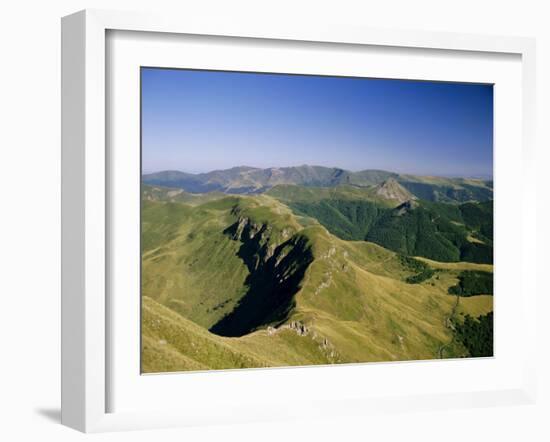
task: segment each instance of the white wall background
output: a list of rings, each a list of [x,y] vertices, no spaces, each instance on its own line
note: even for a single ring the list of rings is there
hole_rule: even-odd
[[[0,279],[0,439],[7,441],[32,440],[73,441],[91,437],[95,440],[110,441],[190,440],[194,441],[357,440],[443,440],[447,442],[471,440],[549,440],[550,388],[549,326],[546,319],[550,306],[548,289],[543,280],[549,242],[543,226],[549,223],[547,170],[549,166],[550,82],[550,15],[547,2],[534,0],[511,1],[481,0],[444,1],[438,0],[350,0],[314,1],[280,0],[268,2],[240,0],[221,1],[207,0],[179,1],[157,0],[56,0],[52,1],[20,0],[0,5],[0,168]],[[536,406],[511,407],[371,416],[360,420],[348,419],[239,426],[123,433],[87,436],[59,426],[60,283],[60,17],[86,7],[131,10],[164,10],[170,13],[227,16],[235,14],[261,20],[342,23],[379,27],[533,36],[538,38],[538,135],[539,153],[536,176],[522,177],[518,169],[518,182],[539,190],[539,296],[540,399]]]

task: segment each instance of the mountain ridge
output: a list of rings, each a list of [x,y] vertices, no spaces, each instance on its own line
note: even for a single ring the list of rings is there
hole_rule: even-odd
[[[248,166],[237,166],[232,168],[215,170],[204,173],[194,174],[173,170],[163,171],[142,175],[142,181],[147,184],[182,189],[190,193],[199,193],[220,192],[230,194],[261,194],[279,185],[298,185],[308,187],[331,187],[347,185],[365,188],[386,184],[386,188],[381,190],[382,194],[388,193],[401,202],[405,202],[407,193],[413,197],[430,201],[452,202],[487,201],[493,198],[492,181],[467,178],[451,178],[403,174],[375,169],[370,169],[354,172],[342,168],[307,165],[300,166],[259,168]]]

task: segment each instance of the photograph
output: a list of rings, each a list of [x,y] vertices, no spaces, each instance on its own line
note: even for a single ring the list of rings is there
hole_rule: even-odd
[[[493,84],[282,73],[140,67],[141,216],[141,374],[198,371],[308,366],[493,357]]]

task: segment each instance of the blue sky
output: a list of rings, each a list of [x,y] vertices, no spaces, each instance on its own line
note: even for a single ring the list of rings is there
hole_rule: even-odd
[[[337,77],[142,68],[142,167],[144,173],[163,170],[180,170],[194,173],[245,165],[259,167],[276,167],[308,164],[342,168],[351,170],[380,169],[403,173],[455,176],[492,176],[493,126],[493,87],[489,85]]]

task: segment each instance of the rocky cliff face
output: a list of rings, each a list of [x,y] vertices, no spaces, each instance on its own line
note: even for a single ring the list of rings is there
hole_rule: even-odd
[[[294,307],[294,296],[299,290],[306,271],[313,260],[313,255],[308,239],[289,228],[279,230],[266,223],[258,222],[240,213],[236,222],[226,229],[224,233],[230,236],[232,240],[241,242],[238,254],[247,267],[250,273],[245,282],[247,291],[234,310],[211,327],[210,331],[223,336],[241,336],[268,325],[275,326],[285,321]]]

